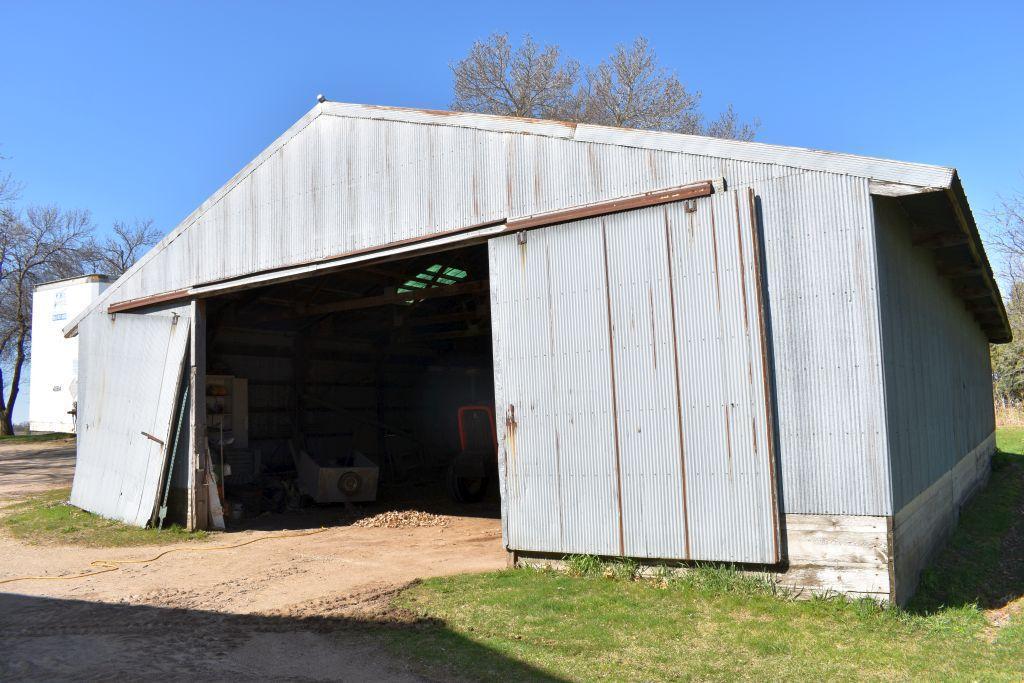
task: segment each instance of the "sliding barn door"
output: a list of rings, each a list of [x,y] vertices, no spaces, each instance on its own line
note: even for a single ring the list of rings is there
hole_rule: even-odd
[[[84,509],[137,526],[146,526],[154,517],[169,453],[189,339],[190,319],[186,315],[121,313],[111,317],[101,312],[85,317],[79,328],[79,354],[78,451],[71,502]]]
[[[779,561],[775,474],[765,316],[753,195],[746,189],[575,221],[489,241],[496,395],[504,534],[510,550],[762,563]]]

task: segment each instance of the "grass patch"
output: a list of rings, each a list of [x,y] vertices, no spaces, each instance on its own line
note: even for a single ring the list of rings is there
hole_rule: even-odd
[[[55,544],[94,547],[127,547],[162,544],[203,539],[209,535],[204,531],[189,532],[176,525],[161,530],[137,528],[84,511],[67,503],[71,489],[62,488],[35,495],[3,509],[0,525],[17,539],[33,544]]]
[[[684,678],[709,679],[935,678],[1018,679],[1024,675],[1024,643],[1015,638],[984,638],[985,619],[976,609],[947,609],[927,617],[881,607],[872,602],[835,599],[792,600],[775,596],[768,588],[725,569],[697,570],[668,582],[632,581],[521,569],[484,574],[431,579],[409,589],[397,599],[398,605],[426,619],[420,629],[391,629],[384,632],[391,648],[414,658],[436,672],[482,680],[521,678],[575,680],[604,679],[660,680]]]
[[[938,558],[923,572],[918,590],[908,607],[912,610],[928,613],[942,608],[976,605],[984,609],[998,609],[1020,597],[1024,591],[1024,427],[1000,428],[997,432],[997,451],[993,457],[990,483],[964,510],[957,529]]]
[[[381,634],[391,649],[416,661],[430,673],[484,680],[519,679],[549,680],[778,679],[970,679],[1021,680],[1024,675],[1024,612],[1001,608],[1024,597],[1024,428],[999,430],[991,483],[964,512],[959,529],[924,577],[913,603],[906,610],[839,598],[796,600],[775,589],[771,580],[738,573],[729,567],[706,567],[676,576],[664,571],[639,579],[636,566],[623,560],[606,564],[594,556],[567,556],[566,572],[526,569],[429,579],[397,596],[396,605],[422,618],[417,628],[384,629]],[[1003,622],[994,626],[989,609],[1006,612]]]
[[[0,436],[0,444],[9,444],[13,445],[30,443],[56,441],[75,438],[75,434],[65,433],[42,433],[40,434],[29,434]]]

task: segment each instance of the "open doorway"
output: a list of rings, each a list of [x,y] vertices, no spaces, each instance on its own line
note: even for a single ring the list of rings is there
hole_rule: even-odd
[[[353,268],[220,296],[207,302],[206,375],[206,416],[211,462],[228,527],[311,526],[393,510],[499,517],[493,408],[494,398],[487,250],[484,244]]]

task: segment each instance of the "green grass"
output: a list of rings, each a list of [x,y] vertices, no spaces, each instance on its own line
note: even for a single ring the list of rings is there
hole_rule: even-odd
[[[1020,597],[1024,584],[1024,522],[1024,428],[1003,428],[997,431],[997,452],[992,459],[992,471],[989,484],[966,508],[956,531],[939,557],[922,575],[918,591],[908,607],[914,611],[930,612],[945,606],[976,604],[983,608],[997,608],[1006,603],[1008,597]]]
[[[67,504],[70,488],[49,490],[4,508],[0,512],[0,525],[14,537],[32,544],[57,544],[93,547],[125,547],[162,544],[203,539],[208,535],[205,531],[188,532],[178,526],[172,526],[161,531],[130,526],[98,516]]]
[[[885,608],[869,601],[848,601],[840,598],[796,600],[773,589],[771,582],[723,568],[703,568],[675,577],[665,573],[636,581],[636,566],[624,561],[605,566],[597,557],[567,557],[568,572],[524,569],[432,579],[415,585],[396,598],[396,606],[419,616],[418,627],[382,630],[389,648],[416,661],[429,674],[485,680],[516,679],[590,680],[595,678],[645,680],[684,679],[926,679],[1021,680],[1024,676],[1024,613],[1018,612],[995,624],[986,608],[1001,608],[1024,595],[1024,581],[1014,560],[1024,561],[1015,539],[1024,533],[1024,429],[1000,429],[991,483],[964,512],[959,530],[924,576],[917,597],[907,609]]]
[[[43,433],[39,434],[20,434],[0,436],[0,444],[10,444],[14,445],[28,443],[44,442],[68,439],[73,439],[75,434],[63,433]]]

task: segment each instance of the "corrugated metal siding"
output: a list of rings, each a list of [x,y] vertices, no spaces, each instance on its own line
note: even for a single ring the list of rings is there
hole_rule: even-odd
[[[520,550],[772,563],[777,559],[776,524],[768,430],[751,212],[747,193],[724,193],[696,203],[694,214],[679,203],[570,223],[529,233],[523,245],[513,235],[491,240],[492,324],[495,351],[496,405],[506,416],[499,422],[506,543]]]
[[[138,526],[145,526],[153,516],[165,459],[164,446],[144,436],[145,431],[170,445],[170,436],[189,337],[189,318],[181,308],[176,323],[171,311],[147,314],[121,314],[113,318],[103,313],[94,313],[83,319],[79,356],[78,452],[71,502],[84,509]]]
[[[823,173],[808,173],[755,184],[763,224],[777,410],[778,439],[785,513],[873,515],[891,514],[889,469],[887,462],[873,225],[867,179]]]
[[[799,170],[789,166],[574,140],[570,129],[562,136],[535,135],[391,120],[324,115],[308,117],[189,218],[163,248],[109,291],[108,301],[127,300],[264,269],[315,260],[350,250],[463,227],[722,176],[734,187],[749,183],[761,196],[779,414],[779,441],[785,511],[815,514],[889,514],[889,476],[884,454],[873,237],[867,179]],[[577,252],[569,249],[563,262],[578,263]]]
[[[762,314],[752,220],[752,199],[746,190],[713,196],[709,201],[697,201],[697,213],[685,214],[681,205],[673,205],[670,214],[674,279],[673,288],[680,303],[676,315],[682,397],[682,428],[685,444],[687,497],[692,558],[753,562],[777,561],[777,512],[774,502],[775,491],[773,451],[769,444],[767,371],[760,322]]]
[[[895,512],[901,509],[943,475],[995,430],[991,387],[991,371],[988,340],[959,298],[954,295],[951,283],[938,275],[930,251],[912,245],[909,221],[894,199],[874,198],[874,207],[878,238],[881,307],[888,424]]]
[[[503,475],[501,479],[504,528],[509,546],[556,552],[620,554],[615,453],[607,447],[613,442],[614,426],[610,404],[611,371],[609,362],[605,280],[591,271],[590,265],[602,263],[602,237],[590,222],[531,232],[526,245],[518,245],[514,236],[491,241],[492,333],[494,339],[496,408]],[[581,268],[565,267],[567,263],[587,264]]]
[[[725,177],[734,185],[798,172],[793,167],[549,137],[447,126],[326,115],[315,117],[288,136],[276,149],[260,157],[256,165],[189,217],[163,245],[104,294],[103,301],[131,300],[269,269],[315,261],[352,251],[587,202],[604,200],[710,178]]]
[[[131,299],[282,266],[319,260],[337,254],[497,220],[506,216],[505,148],[502,134],[451,127],[415,125],[326,116],[317,118],[267,158],[231,190],[193,219],[192,223],[145,266],[119,283],[115,300]]]

